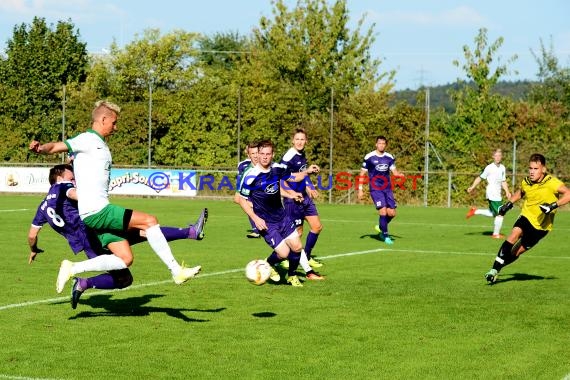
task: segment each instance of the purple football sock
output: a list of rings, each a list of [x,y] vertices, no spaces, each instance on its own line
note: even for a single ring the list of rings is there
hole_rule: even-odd
[[[118,288],[116,285],[115,280],[112,275],[108,273],[104,273],[96,276],[84,279],[84,278],[79,279],[80,283],[80,287],[84,290],[91,288],[104,289],[114,289]]]
[[[382,232],[383,236],[388,236],[388,217],[385,215],[381,215],[379,219],[379,225],[380,229]]]
[[[311,231],[307,234],[307,236],[306,241],[304,249],[308,259],[310,259],[312,250],[314,247],[316,243],[319,236],[320,235]]]
[[[167,241],[170,241],[184,239],[196,239],[196,231],[194,227],[195,226],[191,226],[187,228],[167,227],[162,227],[160,228],[163,234]]]
[[[266,260],[271,266],[274,266],[281,261],[282,261],[276,253],[274,250]]]
[[[289,264],[288,272],[288,276],[294,276],[297,269],[299,265],[301,254],[301,252],[297,252],[291,251],[290,252],[288,256]]]

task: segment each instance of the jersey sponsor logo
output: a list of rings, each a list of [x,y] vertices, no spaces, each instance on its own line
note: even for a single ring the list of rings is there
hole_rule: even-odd
[[[388,171],[389,169],[389,168],[388,164],[383,163],[375,165],[375,170],[378,171]]]
[[[264,190],[265,193],[270,194],[274,194],[278,192],[279,190],[279,182],[275,182],[267,185],[266,186]]]

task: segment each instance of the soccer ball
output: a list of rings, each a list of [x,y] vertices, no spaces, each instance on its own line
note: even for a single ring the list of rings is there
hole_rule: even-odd
[[[269,279],[271,272],[271,268],[269,264],[264,260],[257,259],[249,262],[246,266],[245,271],[246,276],[248,280],[252,283],[256,285],[261,285],[265,283]]]

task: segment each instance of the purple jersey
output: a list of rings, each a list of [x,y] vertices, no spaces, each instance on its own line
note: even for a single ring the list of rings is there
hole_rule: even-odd
[[[73,189],[74,185],[70,182],[61,182],[51,186],[48,193],[45,198],[38,207],[36,214],[32,222],[32,226],[40,228],[47,223],[59,234],[63,236],[68,242],[72,250],[76,254],[85,249],[88,245],[86,228],[79,216],[77,206],[77,202],[71,199],[67,196],[69,190]]]
[[[292,147],[285,154],[282,158],[280,163],[287,166],[287,167],[291,173],[296,173],[301,172],[307,169],[308,165],[305,155],[304,151],[298,151]],[[306,196],[306,189],[307,185],[314,188],[308,176],[299,182],[288,182],[287,184],[291,190],[298,192]]]
[[[372,151],[365,156],[361,167],[368,172],[370,191],[376,191],[391,190],[391,185],[390,172],[395,169],[395,160],[393,156],[386,152],[380,155],[376,151]]]
[[[252,203],[255,214],[266,221],[266,223],[277,223],[282,222],[285,218],[285,211],[282,204],[280,192],[280,181],[290,178],[291,173],[285,165],[272,163],[271,167],[265,171],[258,166],[254,166],[247,169],[243,174],[239,187],[241,195],[249,199]]]

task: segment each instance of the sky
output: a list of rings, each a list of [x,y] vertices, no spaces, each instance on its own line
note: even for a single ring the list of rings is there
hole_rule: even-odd
[[[570,67],[570,0],[520,0],[516,1],[486,0],[453,1],[449,0],[348,0],[350,26],[353,31],[358,21],[364,17],[364,30],[372,26],[376,40],[370,50],[372,57],[382,59],[380,71],[396,70],[395,90],[416,89],[420,86],[434,86],[447,84],[466,77],[462,69],[454,66],[453,61],[464,62],[463,46],[474,48],[474,40],[480,28],[486,28],[489,44],[503,36],[504,42],[496,56],[503,64],[516,54],[519,58],[509,66],[511,74],[502,78],[509,81],[537,79],[538,66],[533,53],[541,56],[541,39],[549,51],[551,46],[562,67]],[[8,40],[12,37],[14,26],[24,23],[30,25],[34,16],[43,17],[48,24],[71,20],[91,53],[103,53],[115,40],[120,47],[127,45],[149,28],[158,28],[164,34],[178,29],[209,35],[232,32],[245,36],[258,26],[261,16],[272,17],[271,0],[187,0],[183,1],[161,0],[0,0],[0,51],[4,51]],[[285,0],[290,8],[296,4],[296,0]]]

